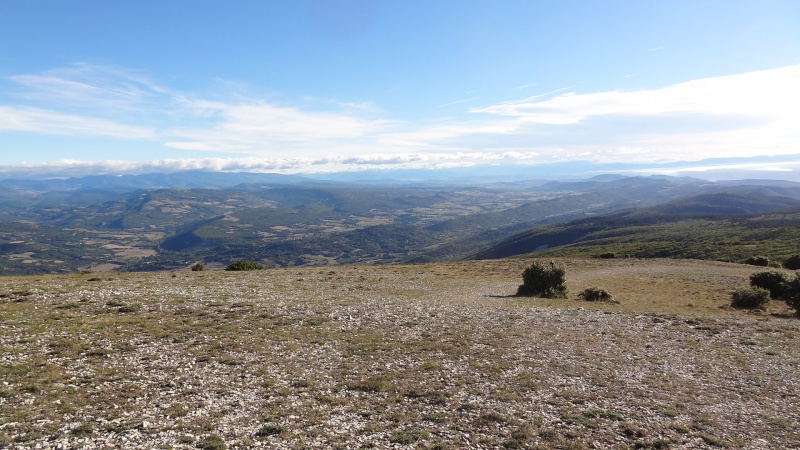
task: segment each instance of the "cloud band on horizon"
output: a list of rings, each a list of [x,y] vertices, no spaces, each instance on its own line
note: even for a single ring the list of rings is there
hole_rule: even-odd
[[[226,154],[231,161],[261,160],[259,167],[301,171],[319,170],[324,159],[329,169],[406,164],[435,167],[515,160],[507,155],[517,152],[526,155],[522,163],[568,161],[660,163],[671,161],[695,161],[718,157],[794,154],[800,150],[800,89],[800,65],[688,81],[656,89],[583,93],[554,90],[545,94],[468,109],[461,115],[438,121],[392,118],[390,113],[370,109],[279,103],[236,91],[212,100],[162,87],[135,73],[84,64],[36,75],[18,75],[10,78],[19,88],[6,104],[0,103],[0,132],[113,139],[175,151],[190,166],[198,161],[214,161]],[[11,150],[5,167],[35,167],[10,158],[27,152]],[[151,161],[128,161],[129,167],[160,165]],[[103,164],[87,163],[82,167],[100,169]],[[123,167],[119,160],[108,166]]]

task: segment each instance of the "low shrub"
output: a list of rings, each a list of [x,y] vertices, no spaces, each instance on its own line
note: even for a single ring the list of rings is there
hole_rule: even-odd
[[[141,305],[139,304],[132,304],[128,305],[123,305],[119,307],[117,311],[120,313],[135,313],[140,311],[141,309]]]
[[[204,269],[204,263],[201,261],[191,266],[191,271],[203,271]]]
[[[800,255],[794,255],[786,259],[783,263],[783,267],[790,270],[800,270]]]
[[[262,270],[263,266],[261,264],[251,261],[245,260],[241,260],[230,264],[226,267],[225,271],[241,271],[258,270]]]
[[[280,425],[268,423],[262,426],[255,434],[256,437],[267,437],[280,434],[284,432],[285,428]]]
[[[563,264],[557,264],[553,261],[548,264],[538,261],[534,261],[529,267],[525,269],[522,275],[523,279],[523,284],[519,286],[516,295],[519,296],[529,296],[547,298],[566,298],[568,294],[565,275],[565,268]]]
[[[770,261],[769,258],[762,256],[751,256],[745,260],[745,264],[765,267],[769,266]]]
[[[595,287],[591,287],[584,290],[578,294],[579,299],[586,301],[593,302],[609,302],[613,301],[613,297],[611,293],[607,290]]]
[[[765,309],[770,300],[770,291],[766,289],[758,287],[749,287],[735,290],[732,294],[731,306],[740,309]]]
[[[775,299],[782,297],[786,289],[786,284],[788,280],[787,276],[782,272],[776,271],[764,271],[755,273],[750,276],[750,286],[766,289],[770,292],[770,298]]]
[[[219,436],[215,434],[212,434],[201,441],[198,445],[199,448],[205,450],[226,450],[227,446],[223,439]]]
[[[616,254],[612,252],[608,252],[606,253],[602,253],[598,255],[597,254],[597,258],[604,259],[612,259],[616,258]]]

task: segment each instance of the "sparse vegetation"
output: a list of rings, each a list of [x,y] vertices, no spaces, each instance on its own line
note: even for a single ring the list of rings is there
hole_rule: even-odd
[[[770,300],[770,291],[760,287],[749,287],[735,290],[732,294],[731,306],[740,309],[765,309]]]
[[[269,423],[263,425],[255,434],[256,437],[267,437],[280,434],[285,431],[285,427],[275,424]]]
[[[203,271],[205,268],[205,264],[201,261],[200,261],[191,266],[191,271]]]
[[[227,266],[225,270],[228,271],[241,271],[262,270],[264,265],[251,261],[245,260],[241,260],[232,263]]]
[[[796,410],[793,384],[799,359],[800,320],[788,316],[785,302],[769,302],[766,315],[729,308],[732,284],[745,285],[754,270],[749,266],[702,261],[593,259],[563,260],[568,288],[577,293],[586,286],[602,286],[621,302],[585,302],[507,297],[530,261],[510,260],[442,264],[279,269],[230,275],[222,271],[172,278],[172,273],[125,273],[100,283],[88,283],[83,275],[0,278],[0,380],[0,447],[233,448],[670,448],[721,445],[746,448],[756,435],[762,448],[800,448],[800,433],[789,419]],[[140,310],[118,315],[117,307],[141,304]]]
[[[522,276],[523,280],[523,284],[518,287],[516,296],[527,296],[547,298],[566,298],[568,294],[566,282],[566,273],[564,265],[554,262],[546,263],[539,261],[534,261],[531,265],[524,270]]]
[[[203,450],[223,450],[227,449],[227,446],[222,438],[216,434],[212,434],[201,441],[198,445],[199,448]]]
[[[135,313],[141,310],[141,304],[131,304],[129,305],[122,305],[118,307],[117,311],[120,313]]]

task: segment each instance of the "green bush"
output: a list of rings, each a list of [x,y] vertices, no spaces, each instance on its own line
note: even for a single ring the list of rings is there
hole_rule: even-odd
[[[204,263],[201,261],[191,266],[191,270],[194,271],[203,271],[204,269]]]
[[[522,275],[523,279],[523,284],[519,286],[516,296],[529,296],[547,298],[566,298],[568,294],[565,275],[565,267],[561,264],[557,264],[553,262],[546,264],[539,261],[534,261],[529,267],[525,269]]]
[[[800,255],[794,255],[786,259],[783,263],[783,267],[790,270],[800,270]]]
[[[787,276],[782,272],[776,271],[764,271],[755,273],[750,276],[750,285],[753,287],[758,287],[769,290],[771,299],[776,299],[782,297],[786,289],[786,284],[788,280]]]
[[[262,270],[263,266],[261,264],[251,261],[245,260],[241,260],[230,264],[226,267],[225,271],[241,271],[258,270]]]
[[[769,266],[770,261],[769,258],[762,256],[751,256],[745,260],[745,264],[765,267]]]
[[[800,318],[800,272],[797,272],[794,278],[790,280],[786,283],[786,288],[783,297],[789,307],[795,309],[795,315]]]
[[[607,290],[595,287],[587,288],[577,295],[582,300],[592,302],[609,302],[613,301],[613,297],[611,293]]]
[[[731,306],[740,309],[765,309],[770,300],[770,292],[766,289],[758,287],[739,288],[732,293],[732,299]]]

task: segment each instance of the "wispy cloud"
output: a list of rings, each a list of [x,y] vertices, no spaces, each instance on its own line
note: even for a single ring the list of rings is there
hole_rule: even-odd
[[[522,90],[537,86],[539,84],[537,83],[528,83],[530,84],[521,85],[513,88],[512,90],[516,91],[517,90]]]
[[[0,106],[0,131],[9,131],[70,136],[92,136],[139,140],[150,140],[158,138],[158,133],[149,127],[124,124],[101,118],[67,114],[30,107]]]
[[[143,75],[131,71],[103,66],[84,64],[75,64],[65,68],[50,70],[37,74],[14,75],[8,78],[17,85],[11,92],[13,98],[46,104],[50,107],[56,107],[70,109],[78,108],[119,112],[129,111],[133,108],[152,107],[170,97],[170,92],[149,80]]]
[[[466,103],[473,101],[478,99],[478,97],[474,97],[472,98],[458,100],[443,104],[437,106],[437,108],[442,108],[455,105]]]
[[[658,46],[660,47],[651,48],[647,50],[649,52],[658,51],[666,48],[666,46]]]
[[[211,123],[208,127],[172,130],[174,135],[223,148],[230,144],[235,146],[261,144],[273,142],[296,143],[359,138],[390,126],[393,122],[386,120],[364,118],[344,112],[316,112],[304,111],[297,108],[277,105],[263,102],[229,103],[220,102],[194,101],[187,105],[188,111],[200,116],[212,117]]]
[[[531,121],[546,124],[570,124],[580,122],[591,117],[617,115],[637,115],[648,116],[672,114],[698,114],[729,115],[733,114],[777,116],[790,112],[795,118],[800,110],[797,106],[787,104],[787,96],[794,99],[800,97],[795,83],[800,82],[800,65],[730,76],[695,80],[659,89],[631,91],[613,91],[584,94],[569,92],[544,101],[536,101],[538,96],[520,101],[501,103],[481,108],[473,108],[471,112],[526,118]],[[787,107],[795,109],[787,112]]]
[[[800,89],[800,65],[714,78],[694,80],[658,89],[627,91],[620,90],[582,94],[571,92],[540,100],[536,98],[500,103],[480,108],[472,108],[470,112],[518,120],[528,125],[519,127],[520,133],[535,130],[561,131],[563,141],[567,144],[577,134],[591,138],[595,143],[571,141],[572,147],[589,146],[595,155],[613,160],[619,147],[638,147],[647,149],[667,160],[693,160],[722,156],[750,156],[758,154],[788,154],[797,152],[800,144]]]
[[[498,160],[531,163],[554,161],[632,162],[692,161],[715,157],[791,154],[800,152],[800,65],[713,78],[693,80],[657,89],[608,91],[580,93],[571,88],[560,88],[532,96],[472,108],[458,107],[476,98],[457,100],[438,107],[456,107],[448,119],[435,122],[409,118],[400,120],[370,102],[300,99],[293,102],[262,98],[233,85],[213,93],[182,92],[166,88],[135,72],[80,64],[65,69],[11,77],[14,88],[0,98],[0,132],[124,139],[185,153],[188,159],[135,163],[112,162],[106,167],[130,171],[175,167],[207,168],[211,170],[240,170],[232,167],[284,171],[351,169],[369,167],[413,167],[491,163]],[[71,170],[107,170],[102,163],[72,162],[56,165]],[[222,159],[205,158],[211,153],[231,155]],[[27,166],[31,171],[57,166]]]

